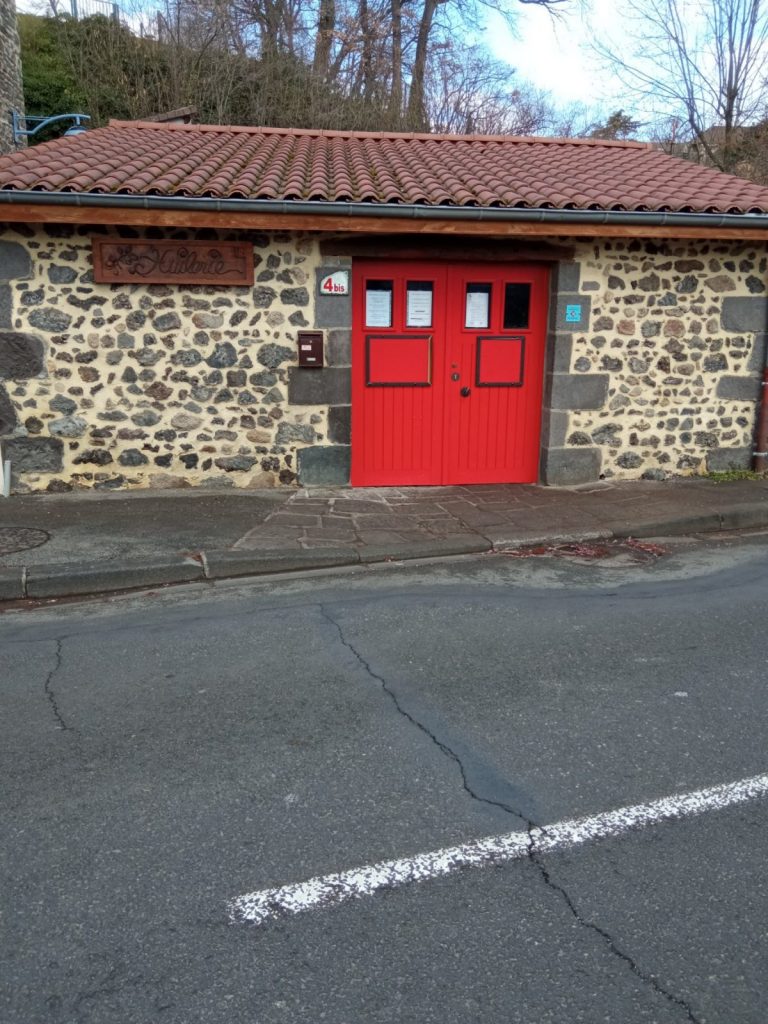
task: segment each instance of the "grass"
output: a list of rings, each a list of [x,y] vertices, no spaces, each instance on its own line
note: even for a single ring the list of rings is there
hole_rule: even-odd
[[[726,482],[742,480],[761,480],[766,478],[766,473],[761,473],[750,470],[735,470],[706,473],[706,478],[715,482]]]

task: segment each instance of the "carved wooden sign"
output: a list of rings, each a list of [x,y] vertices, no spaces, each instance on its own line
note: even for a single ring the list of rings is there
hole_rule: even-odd
[[[94,278],[97,283],[176,283],[181,284],[252,285],[254,280],[253,247],[247,243],[167,240],[133,240],[92,238]]]

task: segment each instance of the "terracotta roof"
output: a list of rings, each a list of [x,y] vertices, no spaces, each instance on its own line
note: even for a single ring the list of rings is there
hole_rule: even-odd
[[[768,188],[664,154],[647,143],[560,139],[360,133],[113,121],[108,126],[43,144],[0,158],[0,189],[230,198],[462,206],[725,213],[768,212]]]

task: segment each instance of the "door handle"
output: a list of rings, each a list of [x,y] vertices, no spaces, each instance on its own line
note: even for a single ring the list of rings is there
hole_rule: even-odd
[[[469,396],[471,391],[470,387],[465,386],[460,389],[460,395],[465,398]]]

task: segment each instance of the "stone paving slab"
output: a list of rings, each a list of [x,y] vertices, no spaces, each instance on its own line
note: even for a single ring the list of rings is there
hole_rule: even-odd
[[[616,531],[620,536],[648,535],[674,519],[681,531],[689,521],[696,530],[719,529],[721,508],[742,502],[764,502],[768,516],[768,481],[740,481],[719,485],[705,479],[667,483],[639,481],[616,483],[599,482],[584,488],[544,488],[531,485],[481,485],[429,488],[363,488],[352,490],[309,488],[295,492],[283,507],[236,543],[237,549],[256,548],[282,534],[287,546],[309,550],[333,540],[361,550],[371,547],[395,550],[397,544],[433,543],[436,547],[450,538],[456,544],[478,537],[502,549],[551,537],[570,539],[578,536],[605,537]],[[296,529],[308,507],[317,521]],[[758,508],[750,522],[763,514]]]

